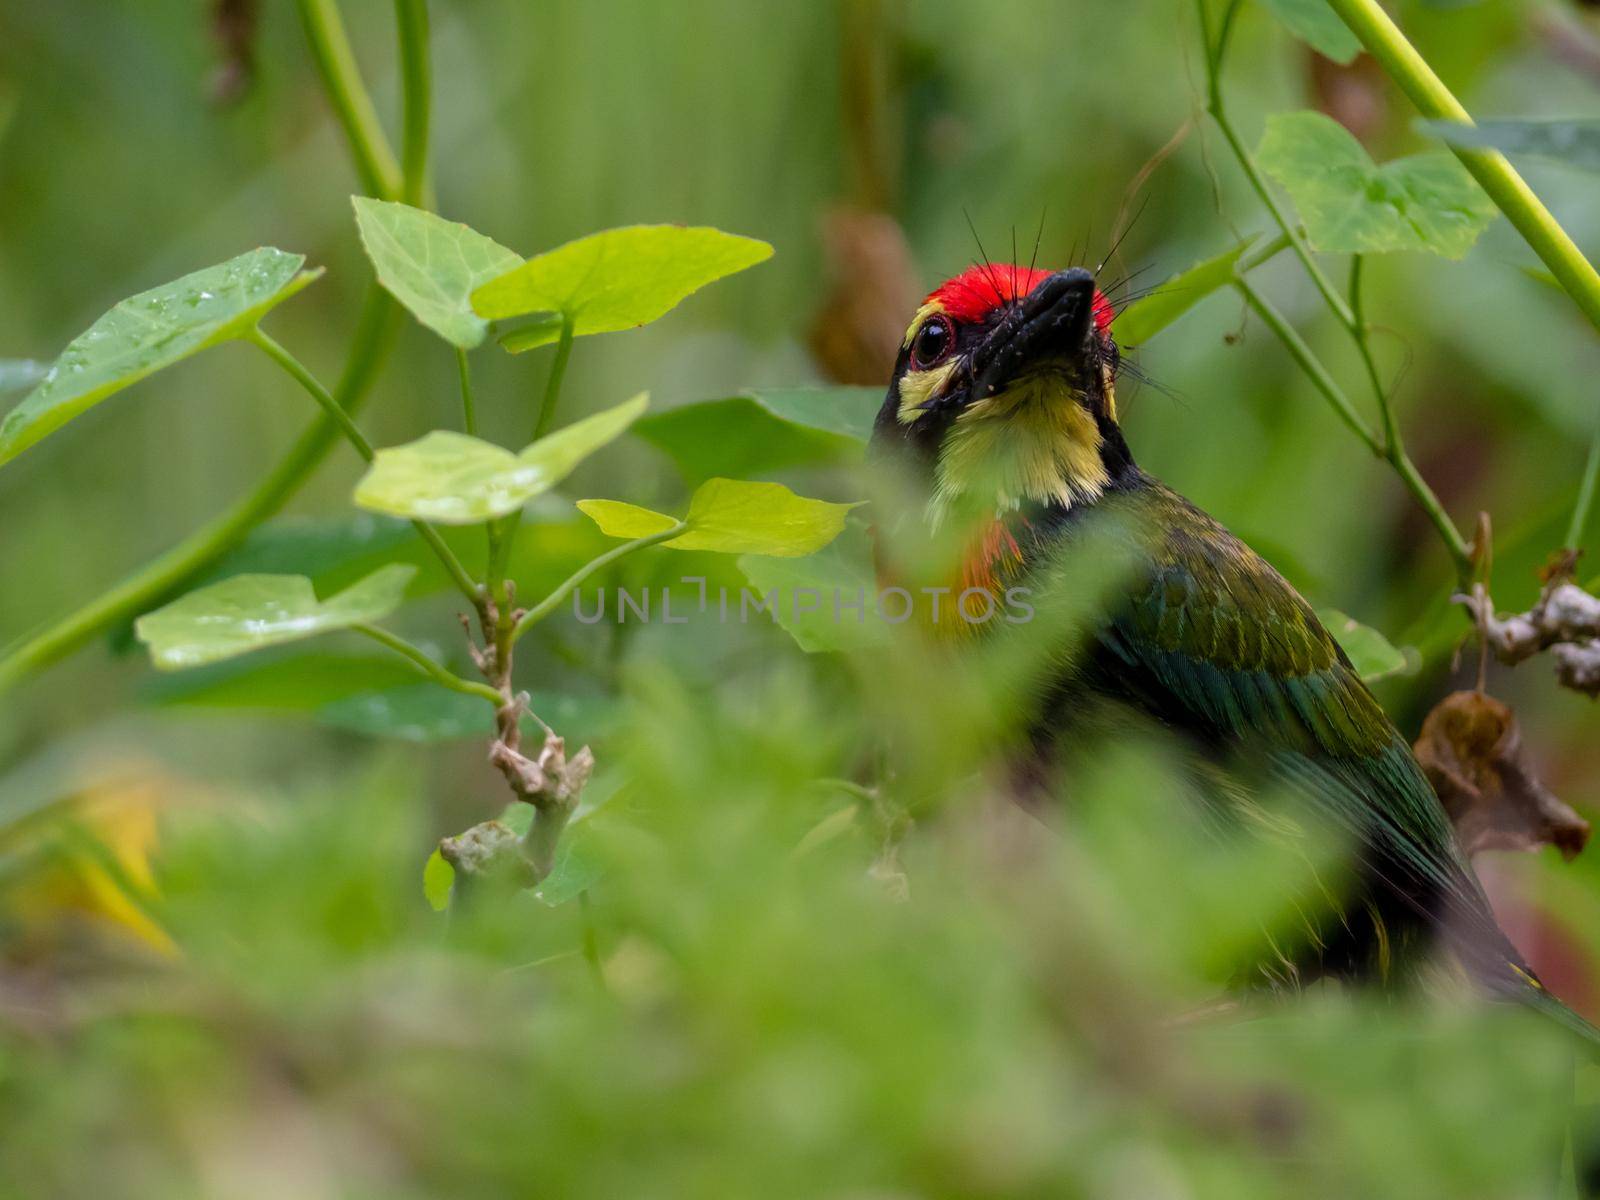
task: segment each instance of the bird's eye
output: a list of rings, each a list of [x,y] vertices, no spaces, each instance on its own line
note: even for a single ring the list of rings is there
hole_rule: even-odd
[[[955,341],[952,328],[947,320],[936,315],[925,322],[916,335],[912,349],[913,364],[919,369],[926,369],[938,364],[952,351]]]

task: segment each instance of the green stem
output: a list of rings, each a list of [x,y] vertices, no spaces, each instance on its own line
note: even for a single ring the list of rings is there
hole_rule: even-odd
[[[1311,381],[1330,403],[1337,414],[1373,454],[1391,464],[1405,486],[1423,509],[1443,540],[1459,579],[1464,583],[1470,581],[1472,570],[1472,550],[1448,516],[1437,496],[1422,477],[1397,438],[1385,445],[1374,432],[1367,428],[1351,402],[1315,354],[1288,322],[1245,278],[1236,277],[1234,284],[1251,308],[1279,339]]]
[[[290,352],[258,327],[246,337],[264,351],[301,385],[336,423],[361,457],[370,464],[376,458],[374,449],[339,403]],[[455,584],[475,606],[482,595],[480,588],[434,528],[426,522],[414,519],[410,522],[443,565]]]
[[[456,353],[463,411],[464,432],[472,436],[477,436],[478,428],[475,399],[471,380],[468,356],[464,350],[457,348]]]
[[[488,523],[492,534],[492,545],[490,559],[490,576],[497,584],[505,579],[509,562],[521,524],[521,512],[518,510],[499,520],[492,520]]]
[[[1600,330],[1600,275],[1506,158],[1499,151],[1451,146],[1452,150],[1592,323]],[[1329,0],[1330,5],[1394,82],[1400,87],[1424,117],[1472,124],[1470,115],[1375,0]]]
[[[1573,550],[1580,549],[1595,497],[1597,481],[1600,476],[1600,418],[1597,418],[1595,431],[1591,443],[1576,502],[1566,537],[1566,548]]]
[[[1362,291],[1363,256],[1352,255],[1349,282],[1349,303],[1353,318],[1352,335],[1361,358],[1380,413],[1383,428],[1384,448],[1387,455],[1403,445],[1394,408],[1380,377],[1370,345],[1370,329],[1365,318]]]
[[[1346,328],[1353,328],[1354,320],[1344,300],[1321,269],[1296,225],[1280,205],[1233,126],[1227,114],[1221,87],[1221,74],[1233,18],[1240,0],[1232,0],[1225,16],[1222,33],[1213,46],[1206,0],[1196,0],[1204,43],[1207,79],[1207,111],[1222,134],[1244,175],[1297,256],[1330,310]]]
[[[432,83],[429,53],[429,21],[426,0],[395,0],[403,103],[401,164],[403,201],[411,205],[429,207],[428,154],[429,147]]]
[[[349,627],[354,631],[368,636],[409,661],[425,675],[448,689],[485,700],[497,709],[505,703],[505,698],[497,691],[487,685],[461,678],[434,661],[417,646],[379,627],[364,622]]]
[[[1351,402],[1326,368],[1295,329],[1247,279],[1237,275],[1233,284],[1250,307],[1277,337],[1317,389],[1329,403],[1340,418],[1376,456],[1385,457],[1383,448],[1377,437],[1366,425]]]
[[[1291,245],[1289,236],[1281,232],[1257,248],[1241,256],[1235,267],[1236,274],[1246,274],[1265,264]]]
[[[1423,478],[1402,445],[1396,444],[1386,456],[1407,488],[1424,511],[1445,544],[1461,585],[1465,588],[1471,583],[1474,569],[1474,549],[1462,536],[1435,493]]]
[[[309,427],[265,478],[233,506],[127,578],[43,630],[10,648],[0,661],[0,692],[73,652],[105,630],[153,608],[244,540],[250,531],[277,512],[325,458],[338,437],[339,427],[326,415]],[[342,410],[357,411],[381,367],[398,310],[383,291],[373,284],[368,290],[336,392]]]
[[[368,194],[382,199],[397,200],[405,193],[401,172],[361,77],[336,0],[298,0],[303,25],[330,99],[344,131],[362,185]]]
[[[246,339],[261,349],[298,382],[314,399],[366,462],[371,463],[375,456],[374,449],[349,414],[291,353],[257,326],[246,335]]]
[[[672,528],[629,541],[603,554],[581,567],[537,605],[524,614],[512,631],[510,639],[513,643],[520,638],[533,626],[550,614],[579,586],[593,574],[623,557],[636,551],[672,539],[685,531],[687,524],[679,521]]]
[[[553,422],[558,399],[571,350],[574,333],[572,317],[564,315],[554,360],[552,363],[534,430],[534,440],[545,435]]]

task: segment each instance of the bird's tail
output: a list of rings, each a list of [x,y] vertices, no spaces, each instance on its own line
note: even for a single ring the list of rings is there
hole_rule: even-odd
[[[1541,1014],[1578,1037],[1596,1057],[1600,1057],[1600,1029],[1579,1014],[1551,993],[1530,969],[1508,958],[1492,979],[1486,981],[1495,997],[1513,1001]]]

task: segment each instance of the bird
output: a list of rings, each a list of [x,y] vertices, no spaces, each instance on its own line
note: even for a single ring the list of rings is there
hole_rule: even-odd
[[[1117,313],[1088,268],[1051,270],[983,261],[928,294],[908,327],[868,447],[875,473],[894,473],[898,488],[880,499],[874,532],[879,583],[903,583],[943,571],[957,603],[947,604],[934,632],[958,646],[989,628],[974,612],[1024,584],[1042,596],[1114,543],[1123,565],[1089,620],[1086,645],[1058,666],[1026,713],[1026,754],[1043,763],[1073,736],[1118,713],[1158,726],[1226,773],[1232,803],[1250,805],[1252,794],[1284,794],[1353,845],[1350,876],[1329,916],[1310,919],[1297,947],[1276,947],[1244,971],[1255,983],[1294,989],[1321,978],[1386,985],[1417,979],[1442,948],[1484,993],[1539,1009],[1594,1042],[1600,1033],[1551,995],[1498,925],[1482,888],[1411,748],[1305,598],[1278,571],[1216,520],[1137,465],[1119,422],[1115,386],[1124,361],[1112,329]],[[934,544],[941,536],[954,538],[954,561],[935,567],[908,547]]]

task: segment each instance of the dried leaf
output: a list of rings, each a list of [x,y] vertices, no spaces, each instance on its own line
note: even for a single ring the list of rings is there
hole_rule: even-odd
[[[1460,841],[1469,855],[1485,850],[1535,850],[1544,844],[1554,844],[1568,861],[1584,849],[1591,829],[1588,823],[1543,786],[1525,761],[1518,724],[1510,707],[1481,692],[1460,691],[1445,697],[1427,717],[1413,750],[1451,818]]]

